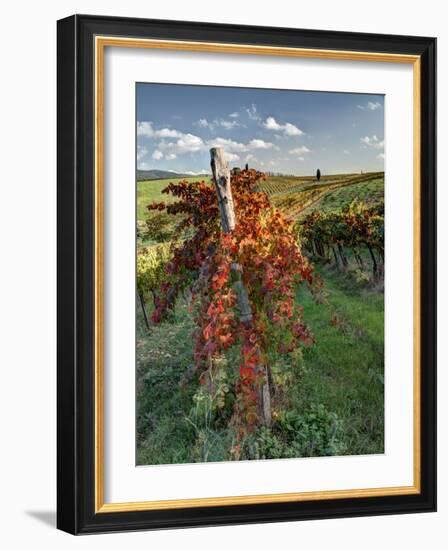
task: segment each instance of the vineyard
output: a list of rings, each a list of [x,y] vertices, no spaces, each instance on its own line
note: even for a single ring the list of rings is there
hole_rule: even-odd
[[[355,190],[352,198],[360,198],[359,191],[361,185],[368,187],[371,182],[376,182],[380,184],[379,199],[383,197],[384,173],[368,173],[366,174],[348,174],[333,176],[324,176],[318,181],[308,178],[289,178],[273,177],[260,184],[260,191],[266,192],[272,205],[276,206],[290,219],[296,219],[313,205],[325,199],[339,195],[345,190]],[[368,193],[364,193],[363,197],[367,198]]]
[[[193,178],[179,182],[156,180],[137,183],[137,463],[143,464],[383,453],[383,369],[384,173],[323,175],[318,182],[314,177],[266,177],[252,169],[232,176],[231,186],[238,222],[232,231],[223,230],[214,183]]]

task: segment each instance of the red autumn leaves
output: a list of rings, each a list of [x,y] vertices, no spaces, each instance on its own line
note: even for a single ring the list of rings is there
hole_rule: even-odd
[[[161,322],[174,307],[177,296],[186,288],[192,289],[192,308],[197,328],[194,335],[194,359],[196,374],[202,375],[214,367],[216,358],[224,355],[231,347],[238,346],[240,353],[239,369],[236,374],[234,415],[232,421],[242,429],[248,430],[259,423],[259,388],[263,381],[272,353],[290,353],[302,345],[310,345],[314,340],[302,320],[302,310],[296,299],[297,286],[303,281],[312,282],[311,268],[301,253],[292,224],[277,210],[272,207],[265,193],[257,191],[257,184],[264,176],[254,170],[245,170],[232,177],[232,187],[237,223],[235,230],[227,235],[221,232],[219,210],[214,187],[204,182],[171,184],[164,190],[179,199],[174,204],[151,204],[150,209],[165,210],[172,214],[182,214],[183,218],[178,229],[186,237],[173,245],[173,257],[167,269],[167,279],[159,292],[157,306],[152,316],[153,323]],[[241,322],[239,315],[235,290],[235,265],[239,266],[243,284],[248,294],[252,317],[249,322]]]

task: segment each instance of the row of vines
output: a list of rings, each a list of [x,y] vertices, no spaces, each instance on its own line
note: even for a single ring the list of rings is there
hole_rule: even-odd
[[[329,212],[315,211],[309,214],[297,224],[298,233],[304,248],[311,257],[334,263],[339,269],[344,270],[348,269],[351,258],[355,262],[358,268],[363,271],[370,270],[373,280],[377,280],[383,276],[384,266],[384,201],[374,205],[367,205],[362,202],[354,201],[338,211]]]

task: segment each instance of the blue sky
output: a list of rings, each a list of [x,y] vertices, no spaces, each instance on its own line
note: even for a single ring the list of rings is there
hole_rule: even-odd
[[[384,169],[384,96],[346,93],[275,90],[243,88],[137,83],[137,165],[139,169],[158,169],[197,174],[210,171],[209,147],[222,146],[226,152],[230,165],[243,167],[246,162],[252,167],[265,171],[302,175],[313,174],[318,167],[324,173],[379,171]]]

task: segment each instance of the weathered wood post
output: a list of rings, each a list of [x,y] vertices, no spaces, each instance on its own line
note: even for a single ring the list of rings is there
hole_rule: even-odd
[[[211,165],[213,177],[218,198],[218,204],[220,209],[222,228],[224,233],[230,233],[235,227],[236,221],[231,186],[231,179],[230,170],[223,149],[219,147],[210,149],[211,159]]]
[[[231,185],[230,170],[226,159],[224,150],[219,147],[210,149],[212,174],[218,198],[218,203],[220,210],[222,229],[224,233],[228,233],[234,230],[236,223],[236,218],[232,194]],[[237,298],[237,303],[241,322],[247,326],[251,326],[253,321],[252,313],[247,291],[242,280],[242,266],[235,262],[231,267],[235,280],[234,287]],[[263,423],[268,426],[271,424],[271,415],[270,394],[268,374],[266,366],[262,365],[257,368],[263,371],[264,378],[264,382],[260,390],[260,406]]]

